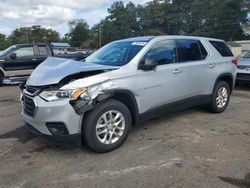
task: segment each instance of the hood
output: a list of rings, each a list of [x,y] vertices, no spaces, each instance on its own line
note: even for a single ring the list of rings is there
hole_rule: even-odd
[[[28,85],[35,86],[40,86],[56,84],[60,82],[65,77],[79,73],[89,72],[93,71],[104,70],[110,70],[120,68],[111,66],[94,64],[90,63],[86,63],[69,59],[50,57],[49,57],[34,70],[28,80],[26,84]]]

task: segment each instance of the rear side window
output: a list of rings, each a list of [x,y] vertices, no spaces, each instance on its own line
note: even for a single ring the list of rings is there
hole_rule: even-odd
[[[199,42],[199,46],[201,51],[201,58],[204,59],[208,56],[208,53],[205,48],[199,40],[198,44]]]
[[[207,52],[206,50],[199,40],[187,39],[180,39],[182,40],[177,40],[178,47],[179,51],[179,62],[183,62],[194,61],[201,60],[206,58],[208,53]]]
[[[48,51],[46,47],[47,46],[38,46],[39,55],[43,56],[47,56],[48,55]]]
[[[234,56],[230,49],[225,42],[217,41],[209,41],[218,52],[224,57],[229,57]]]

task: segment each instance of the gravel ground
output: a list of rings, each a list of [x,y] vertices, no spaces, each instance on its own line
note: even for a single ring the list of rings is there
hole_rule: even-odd
[[[0,88],[0,187],[89,187],[137,187],[188,187],[192,188],[201,187],[250,187],[250,86],[236,88],[228,108],[223,114],[211,114],[200,108],[194,108],[163,117],[133,128],[125,144],[120,148],[112,152],[104,154],[97,154],[90,151],[85,147],[55,145],[31,134],[23,126],[23,122],[20,116],[19,91],[18,86],[5,86]]]

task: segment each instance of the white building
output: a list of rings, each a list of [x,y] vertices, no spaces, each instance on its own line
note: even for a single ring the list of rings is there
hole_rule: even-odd
[[[250,51],[250,40],[244,40],[240,41],[233,41],[241,45],[242,47],[242,52],[249,51]]]
[[[227,42],[227,43],[235,57],[240,57],[242,52],[242,46],[239,44],[235,42]]]

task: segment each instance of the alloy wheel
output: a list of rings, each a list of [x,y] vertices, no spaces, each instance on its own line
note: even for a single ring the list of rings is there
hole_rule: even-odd
[[[227,104],[228,98],[228,91],[226,87],[221,87],[222,88],[219,88],[218,92],[217,90],[216,104],[218,108],[222,108]]]
[[[124,133],[125,127],[125,119],[122,113],[116,110],[112,110],[105,112],[98,120],[96,126],[96,135],[99,141],[104,144],[112,144],[118,141]]]

